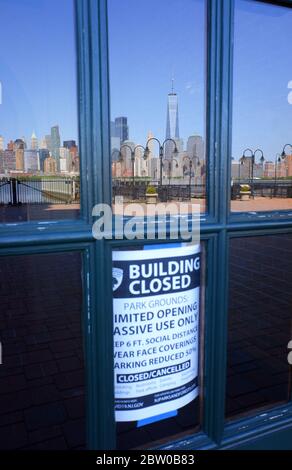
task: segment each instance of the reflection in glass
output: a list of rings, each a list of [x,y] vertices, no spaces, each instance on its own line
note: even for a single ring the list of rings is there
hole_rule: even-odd
[[[233,119],[231,178],[231,210],[235,212],[288,210],[292,209],[292,149],[291,143],[292,97],[291,99],[292,77],[289,67],[285,67],[292,42],[291,24],[292,12],[290,8],[245,0],[236,0],[235,7],[234,48]]]
[[[292,235],[272,235],[262,237],[236,238],[230,240],[230,286],[229,307],[228,340],[227,397],[227,417],[288,401],[291,396],[291,367],[288,363],[288,353],[287,346],[292,337],[292,300],[291,296],[292,284]]]
[[[81,258],[79,253],[0,257],[1,308],[0,325],[0,337],[2,345],[3,362],[0,366],[0,449],[37,449],[44,450],[85,448],[85,418],[83,345],[81,329],[81,309],[82,301],[81,278]]]
[[[76,60],[74,18],[74,0],[33,0],[26,2],[15,0],[1,3],[0,55],[0,222],[74,218],[79,217],[79,201],[80,197],[78,130],[77,132]],[[11,34],[11,18],[13,18],[13,34]]]
[[[111,89],[111,149],[113,196],[123,196],[125,202],[133,201],[145,204],[148,187],[156,190],[157,202],[182,201],[190,201],[201,204],[201,211],[205,211],[206,164],[205,157],[205,14],[205,0],[186,0],[182,3],[178,0],[166,0],[137,2],[133,0],[109,0],[110,81]]]

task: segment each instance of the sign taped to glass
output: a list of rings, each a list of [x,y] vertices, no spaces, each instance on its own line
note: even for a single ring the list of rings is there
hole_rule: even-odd
[[[112,279],[113,286],[114,339],[115,414],[117,421],[138,421],[181,408],[189,403],[198,396],[198,358],[199,312],[200,260],[200,245],[186,245],[180,247],[172,248],[125,251],[114,251]]]

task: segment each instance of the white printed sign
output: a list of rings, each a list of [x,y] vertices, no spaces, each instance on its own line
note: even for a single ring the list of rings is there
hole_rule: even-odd
[[[137,421],[182,408],[198,396],[198,345],[199,323],[200,245],[191,245],[173,248],[113,252],[113,300],[114,322],[114,365],[115,387],[115,411],[116,421]]]

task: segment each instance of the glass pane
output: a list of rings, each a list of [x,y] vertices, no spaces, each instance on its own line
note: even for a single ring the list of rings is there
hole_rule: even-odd
[[[291,144],[292,94],[292,76],[289,66],[286,66],[292,42],[292,33],[291,28],[292,12],[290,8],[246,0],[237,0],[235,4],[233,109],[232,186],[231,210],[235,212],[290,210],[292,206],[292,148]]]
[[[202,212],[206,211],[205,104],[205,50],[206,46],[205,33],[205,0],[149,0],[141,2],[134,0],[109,0],[110,85],[111,89],[111,149],[113,196],[122,196],[125,203],[132,201],[139,202],[144,206],[146,202],[188,201],[200,204]],[[173,205],[173,212],[177,211]]]
[[[82,291],[81,286],[81,257],[79,253],[0,257],[1,308],[0,323],[0,336],[2,347],[2,363],[0,367],[0,449],[77,449],[85,447],[84,361],[81,322]]]
[[[288,343],[292,338],[292,256],[292,235],[271,235],[262,237],[240,238],[230,239],[230,283],[228,337],[227,403],[227,417],[288,401],[291,394],[291,373],[292,369],[288,362]]]
[[[200,375],[202,359],[199,352],[202,348],[200,331],[203,331],[202,311],[203,289],[199,287],[204,274],[200,269],[201,249],[200,245],[172,245],[146,246],[140,250],[136,248],[113,251],[113,289],[114,335],[115,409],[117,425],[117,440],[119,449],[127,449],[142,446],[154,445],[154,441],[165,439],[170,436],[199,429],[201,405],[201,379]]]
[[[77,106],[76,61],[74,4],[73,0],[33,0],[27,1],[14,0],[1,2],[0,58],[0,223],[4,222],[57,219],[74,219],[79,217],[80,193]],[[13,35],[11,29],[11,21],[13,17]]]

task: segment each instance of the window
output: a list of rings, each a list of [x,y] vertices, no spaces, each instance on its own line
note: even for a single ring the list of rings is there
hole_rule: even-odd
[[[146,1],[140,2],[129,0],[122,3],[117,0],[110,0],[108,4],[109,12],[110,79],[111,97],[111,152],[113,196],[122,196],[125,203],[132,201],[143,203],[147,200],[147,187],[154,187],[159,202],[169,202],[190,201],[200,204],[202,213],[206,211],[206,177],[205,86],[206,79],[205,74],[206,63],[205,54],[205,0],[186,0],[182,3],[177,0]]]
[[[1,321],[0,334],[3,352],[3,363],[0,370],[1,392],[0,430],[1,440],[0,445],[1,449],[69,449],[84,448],[86,443],[85,425],[84,361],[81,316],[82,295],[81,282],[81,264],[80,253],[66,253],[1,257],[0,261],[1,283]]]
[[[289,25],[292,18],[292,11],[285,7],[244,0],[240,0],[235,2],[234,37],[233,114],[231,175],[232,179],[231,196],[231,211],[236,212],[259,212],[285,210],[290,212],[292,201],[291,183],[292,177],[291,154],[292,152],[289,123],[292,117],[291,98],[291,75],[289,66],[284,66],[289,55],[291,36]]]
[[[41,0],[29,2],[1,2],[1,10],[2,26],[0,32],[0,58],[0,92],[0,205],[1,209],[0,222],[19,222],[37,220],[77,219],[79,215],[80,201],[80,155],[78,138],[77,79],[74,16],[74,2],[70,0]],[[11,18],[13,18],[13,35],[11,28]]]
[[[227,417],[263,407],[267,408],[281,402],[285,403],[290,400],[290,391],[291,371],[287,359],[286,347],[290,341],[292,320],[291,309],[291,263],[289,259],[289,255],[291,248],[291,235],[282,234],[243,238],[235,238],[230,241],[230,282],[228,346],[227,393]]]
[[[291,368],[288,357],[291,334],[290,264],[291,238],[289,175],[279,176],[290,164],[289,129],[290,95],[289,58],[291,2],[196,0],[122,1],[112,0],[10,1],[0,0],[2,25],[0,32],[0,78],[1,84],[0,139],[0,270],[1,286],[0,339],[3,353],[0,368],[0,419],[1,447],[13,449],[126,449],[138,447],[186,450],[190,449],[291,448],[292,418],[291,393]],[[117,406],[152,394],[117,396],[115,359],[124,352],[114,330],[117,312],[127,324],[127,308],[116,309],[119,291],[130,280],[121,258],[135,256],[137,267],[149,257],[160,273],[151,285],[162,299],[159,289],[180,280],[163,280],[166,258],[174,269],[186,242],[181,235],[145,241],[144,226],[136,229],[140,238],[128,239],[123,229],[129,221],[128,215],[102,239],[94,238],[95,206],[104,202],[116,211],[123,196],[122,210],[129,201],[156,208],[156,203],[177,202],[177,209],[171,213],[165,231],[171,235],[171,220],[192,222],[189,212],[178,213],[183,202],[200,203],[201,251],[197,377],[190,377],[191,387],[185,403],[153,416],[117,419]],[[172,373],[167,379],[174,386],[158,391],[160,402],[165,402],[165,392],[183,393],[188,382],[178,385]],[[64,172],[66,161],[82,163],[82,171]],[[126,365],[120,374],[131,392],[133,386]],[[42,173],[40,150],[46,150],[47,170]],[[188,360],[171,365],[178,368],[188,372]],[[143,336],[143,318],[130,324],[139,328]],[[143,295],[150,279],[144,275]],[[145,372],[163,373],[158,366]],[[172,336],[167,344],[177,345]],[[197,386],[198,396],[191,396]]]

